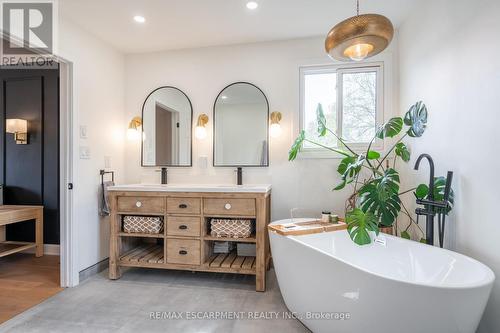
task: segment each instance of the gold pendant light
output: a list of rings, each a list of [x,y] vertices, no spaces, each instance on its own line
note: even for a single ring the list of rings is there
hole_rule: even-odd
[[[369,14],[359,15],[359,0],[357,0],[357,15],[341,22],[332,28],[328,34],[325,43],[325,48],[330,57],[336,60],[343,61],[360,61],[373,56],[383,51],[390,43],[393,37],[394,31],[393,25],[387,17],[376,14]]]

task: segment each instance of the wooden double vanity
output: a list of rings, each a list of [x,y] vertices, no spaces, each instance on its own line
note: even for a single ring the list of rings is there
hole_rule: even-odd
[[[256,275],[256,291],[265,291],[266,272],[269,268],[270,260],[269,242],[267,234],[267,226],[270,220],[271,185],[232,186],[228,185],[201,186],[191,185],[143,185],[114,186],[109,188],[109,202],[111,211],[110,222],[111,226],[109,272],[110,279],[118,279],[121,275],[121,267],[137,267],[228,273]],[[210,236],[210,222],[212,218],[242,219],[250,219],[254,225],[254,231],[249,238],[227,238]],[[164,222],[163,231],[157,234],[143,233],[128,233],[123,231],[123,216],[145,216],[162,217]],[[213,254],[213,241],[256,243],[256,256],[238,256],[235,250],[226,254]]]
[[[215,185],[211,186],[185,185],[124,185],[110,187],[108,196],[111,220],[109,275],[111,279],[120,279],[121,267],[140,267],[256,275],[256,291],[265,291],[266,272],[270,263],[269,244],[266,230],[270,220],[271,185]],[[237,168],[237,183],[242,184],[242,167],[269,167],[269,103],[262,89],[248,82],[235,82],[225,87],[215,98],[213,115],[199,114],[196,122],[197,136],[202,140],[206,125],[210,119],[213,125],[213,167]],[[161,184],[167,184],[167,167],[192,167],[193,107],[187,94],[174,86],[161,86],[147,95],[142,108],[142,117],[134,117],[129,124],[129,130],[136,131],[141,127],[141,167],[161,167]]]

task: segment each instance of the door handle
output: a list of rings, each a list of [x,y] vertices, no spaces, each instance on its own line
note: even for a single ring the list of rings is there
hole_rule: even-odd
[[[185,225],[179,225],[179,229],[184,230],[189,228]]]
[[[184,209],[188,207],[187,204],[179,204],[179,208]]]
[[[181,255],[187,255],[188,252],[185,250],[180,250],[179,253]]]

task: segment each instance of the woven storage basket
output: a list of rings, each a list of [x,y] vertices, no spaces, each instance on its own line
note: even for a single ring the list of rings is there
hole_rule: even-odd
[[[216,237],[244,238],[250,237],[252,233],[252,221],[243,219],[211,219],[211,236]]]
[[[164,225],[162,217],[144,216],[123,216],[123,231],[127,233],[138,233],[157,234],[163,231],[163,225]]]

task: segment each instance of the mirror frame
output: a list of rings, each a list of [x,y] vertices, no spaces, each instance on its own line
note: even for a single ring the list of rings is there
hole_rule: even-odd
[[[270,111],[269,102],[267,97],[265,93],[259,87],[252,83],[243,81],[238,81],[240,82],[235,82],[230,84],[226,86],[220,91],[215,100],[213,108],[213,146],[212,151],[213,167],[233,167],[231,168],[240,167],[269,167],[269,146],[270,148],[269,141],[269,123]],[[266,102],[267,110],[266,138],[267,141],[266,164],[260,165],[216,165],[215,153],[216,137],[216,109],[217,101],[222,93],[228,88],[237,84],[247,84],[254,87],[262,93]]]
[[[155,92],[160,89],[167,88],[171,88],[176,90],[183,94],[187,99],[189,103],[191,110],[191,122],[190,126],[191,130],[190,155],[190,164],[182,165],[144,165],[143,155],[144,153],[144,142],[142,139],[144,135],[144,123],[141,127],[141,167],[148,167],[152,168],[157,167],[193,167],[193,107],[191,101],[187,95],[180,89],[176,87],[172,86],[162,86],[155,89],[148,94],[143,103],[142,107],[141,116],[144,121],[144,109],[146,102],[151,95]]]

